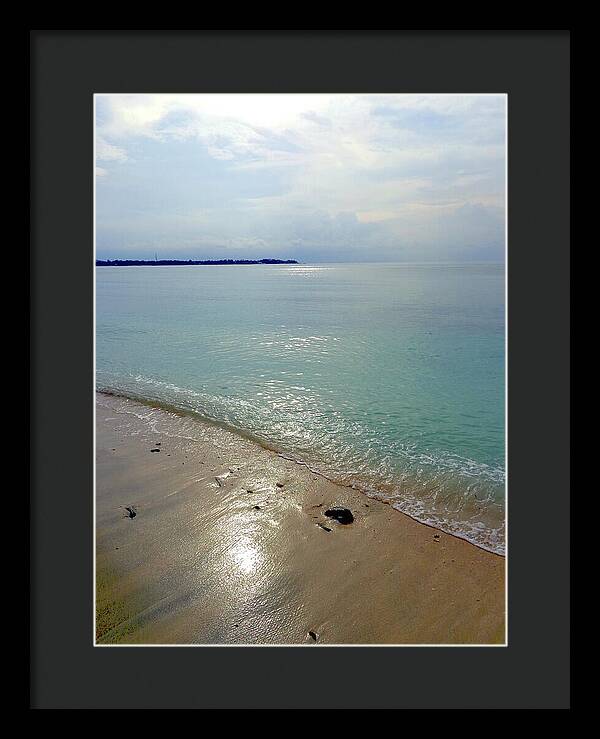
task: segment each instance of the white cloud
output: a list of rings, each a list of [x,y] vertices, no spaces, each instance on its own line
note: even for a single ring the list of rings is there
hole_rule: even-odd
[[[103,186],[98,205],[99,237],[128,249],[123,233],[135,234],[135,243],[153,243],[150,222],[159,221],[167,243],[171,232],[174,251],[184,242],[267,251],[287,248],[287,243],[320,246],[323,256],[342,238],[364,240],[366,250],[391,249],[397,243],[399,255],[412,244],[418,249],[449,249],[462,238],[493,246],[496,254],[503,240],[504,178],[505,96],[424,95],[223,95],[189,95],[97,96],[97,160],[120,165]],[[302,219],[311,224],[300,236]]]
[[[125,150],[108,142],[99,135],[96,139],[96,161],[127,161],[128,158]]]

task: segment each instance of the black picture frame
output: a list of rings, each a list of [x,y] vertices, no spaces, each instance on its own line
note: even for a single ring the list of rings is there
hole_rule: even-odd
[[[570,144],[570,32],[561,31],[53,31],[30,31],[31,246],[30,251],[31,360],[30,627],[30,707],[38,709],[341,708],[547,708],[569,708],[569,550]],[[254,648],[93,648],[92,514],[93,412],[93,163],[92,156],[93,94],[97,92],[487,92],[508,94],[508,487],[509,493],[508,646],[504,648],[341,647],[334,649]]]

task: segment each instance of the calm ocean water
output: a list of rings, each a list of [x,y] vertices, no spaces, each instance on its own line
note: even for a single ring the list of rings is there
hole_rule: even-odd
[[[163,404],[231,425],[338,481],[390,502],[401,511],[498,553],[504,552],[504,265],[349,264],[345,265],[146,267],[97,267],[97,388]]]

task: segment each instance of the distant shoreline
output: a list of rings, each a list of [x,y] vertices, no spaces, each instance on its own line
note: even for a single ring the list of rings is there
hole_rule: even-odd
[[[278,264],[300,264],[295,260],[266,259],[256,260],[232,259],[225,259],[221,260],[96,260],[96,266],[184,266],[207,265],[252,265],[261,264],[265,265]]]

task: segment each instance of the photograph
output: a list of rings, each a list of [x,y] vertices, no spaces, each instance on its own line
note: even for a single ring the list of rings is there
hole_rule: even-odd
[[[93,636],[94,646],[303,646],[508,646],[507,418],[507,195],[509,97],[504,93],[136,93],[126,93],[96,92],[93,97],[94,259],[94,376],[88,402],[94,407]]]
[[[565,30],[42,30],[29,31],[29,559],[29,709],[40,710],[571,710],[571,31]]]

